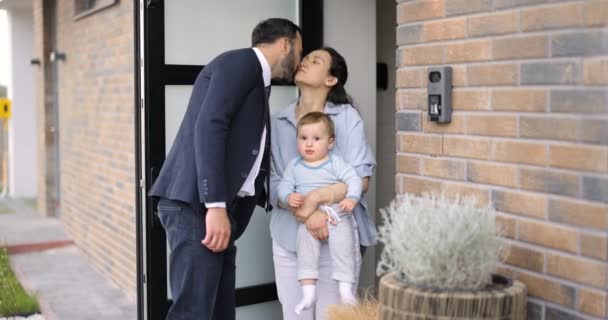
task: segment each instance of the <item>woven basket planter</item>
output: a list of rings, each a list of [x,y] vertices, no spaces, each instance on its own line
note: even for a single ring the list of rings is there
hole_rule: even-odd
[[[487,288],[475,291],[469,291],[426,289],[412,286],[397,278],[392,272],[383,276],[380,281],[379,294],[379,320],[443,320],[454,319],[463,320],[467,319],[490,320],[526,320],[526,313],[527,293],[524,284],[518,281],[511,281],[501,276],[494,276],[492,285]]]

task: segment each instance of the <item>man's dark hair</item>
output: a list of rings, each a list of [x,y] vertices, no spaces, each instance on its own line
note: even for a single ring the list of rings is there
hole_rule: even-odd
[[[293,46],[298,33],[302,34],[300,27],[289,20],[281,18],[270,18],[259,23],[254,29],[252,33],[252,47],[261,44],[269,44],[273,43],[278,39],[282,37],[287,37],[292,45]]]

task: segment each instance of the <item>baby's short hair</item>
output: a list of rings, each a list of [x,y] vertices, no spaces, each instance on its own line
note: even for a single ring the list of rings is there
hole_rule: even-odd
[[[323,123],[330,137],[331,138],[335,138],[335,129],[334,124],[330,117],[326,114],[322,112],[310,112],[302,117],[298,122],[297,127],[298,133],[300,128],[304,125],[311,124],[319,123]]]

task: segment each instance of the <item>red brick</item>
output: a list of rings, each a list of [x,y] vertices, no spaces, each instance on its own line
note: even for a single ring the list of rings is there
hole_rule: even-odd
[[[413,90],[409,89],[407,90],[401,90],[397,91],[396,96],[396,106],[398,111],[415,109],[416,110],[423,110],[427,105],[427,95],[425,90]]]
[[[433,155],[439,155],[443,152],[441,151],[442,145],[442,136],[411,133],[401,133],[397,136],[399,137],[400,145],[399,151],[411,153],[419,153]]]
[[[581,254],[586,256],[595,258],[603,260],[608,260],[608,234],[580,234],[580,240]]]
[[[536,274],[525,272],[516,272],[516,279],[523,282],[526,286],[529,294],[533,297],[539,298],[568,307],[573,307],[575,299],[575,289],[572,287],[540,276]]]
[[[467,117],[467,133],[472,135],[493,136],[514,137],[517,133],[517,121],[516,116],[510,115],[471,115]]]
[[[497,89],[492,91],[492,109],[502,111],[534,112],[546,112],[548,108],[548,95],[546,90],[528,89]]]
[[[465,183],[447,182],[447,181],[443,183],[443,188],[442,190],[447,197],[452,198],[460,197],[461,198],[471,197],[475,199],[478,206],[483,207],[489,205],[490,193],[489,189]]]
[[[604,147],[597,147],[578,145],[557,144],[555,145],[550,145],[549,150],[550,154],[549,165],[553,167],[587,171],[594,171],[603,173],[608,171],[608,149]]]
[[[537,218],[546,218],[547,202],[546,196],[515,191],[494,190],[492,196],[495,208],[500,211],[512,213]]]
[[[580,3],[567,3],[563,4],[557,4],[553,6],[546,7],[522,9],[521,24],[522,31],[531,31],[547,29],[577,27],[582,25],[581,16],[582,18],[582,9]]]
[[[482,15],[469,17],[467,20],[467,27],[469,37],[514,33],[519,31],[519,11],[508,11],[494,14]]]
[[[598,317],[608,317],[608,294],[606,291],[592,290],[584,288],[581,288],[577,290],[578,299],[577,300],[577,309],[585,313]]]
[[[583,3],[584,9],[583,13],[584,17],[584,22],[585,26],[604,26],[608,25],[608,3],[604,0],[594,0],[590,1],[586,1]]]
[[[577,120],[570,118],[563,118],[540,116],[522,116],[520,119],[520,136],[527,138],[547,139],[556,140],[576,140],[577,136]],[[559,131],[555,129],[559,127]]]
[[[489,155],[489,141],[486,139],[467,137],[446,136],[443,140],[443,155],[467,158],[484,159],[488,159]]]
[[[425,176],[429,176],[433,177],[450,179],[455,180],[465,180],[465,161],[447,159],[441,158],[424,158],[423,161],[423,172]]]
[[[401,24],[409,22],[428,19],[433,18],[440,17],[444,15],[444,0],[422,0],[420,1],[415,1],[403,3],[398,5],[397,10],[397,23]]]
[[[492,56],[492,45],[490,40],[479,40],[477,41],[459,42],[446,45],[445,50],[445,63],[467,62],[484,61],[490,60]]]
[[[520,187],[524,189],[547,193],[576,197],[579,195],[581,188],[581,182],[578,175],[573,173],[544,169],[520,168]]]
[[[492,0],[450,0],[445,2],[445,7],[446,15],[458,15],[492,10]]]
[[[401,173],[418,174],[420,173],[420,158],[414,156],[406,155],[397,155],[397,171]]]
[[[453,87],[462,87],[467,85],[467,81],[466,68],[465,66],[453,66],[452,69],[452,83]],[[427,85],[425,82],[425,86]]]
[[[457,89],[453,91],[453,100],[452,102],[454,110],[490,110],[490,97],[491,99],[490,91],[485,89],[478,90],[476,89]]]
[[[569,225],[578,225],[601,230],[608,230],[608,208],[604,205],[588,202],[570,200],[559,198],[550,199],[548,208],[549,218],[551,220]]]
[[[468,78],[467,83],[472,86],[510,85],[514,85],[518,83],[519,66],[515,64],[485,64],[481,65],[475,65],[467,67],[467,76]]]
[[[430,46],[425,46],[407,47],[403,50],[403,54],[401,62],[402,66],[429,65],[434,64],[439,64],[443,62],[443,52],[444,48],[440,45],[428,45]]]
[[[492,159],[497,161],[519,163],[538,165],[542,165],[546,163],[548,153],[545,144],[520,141],[506,140],[495,140],[492,144]]]
[[[534,35],[532,36],[521,36],[509,38],[501,38],[493,40],[493,56],[495,60],[518,59],[524,59],[548,57],[548,47],[549,49],[548,35]]]
[[[541,222],[527,221],[520,220],[518,223],[518,229],[519,239],[523,241],[565,251],[576,253],[577,251],[577,233],[570,229],[547,224]]]
[[[455,39],[464,38],[466,34],[466,24],[464,18],[458,18],[460,19],[455,19],[436,21],[428,22],[424,23],[422,31],[422,39],[426,42],[442,40],[450,40]]]
[[[607,267],[606,263],[598,262],[592,260],[579,258],[572,256],[552,254],[549,254],[547,260],[547,273],[562,278],[600,288],[605,288],[608,286],[607,273]]]
[[[410,193],[418,195],[425,193],[433,193],[437,194],[441,192],[441,182],[434,180],[426,179],[421,177],[401,176],[401,186],[399,190],[399,194],[406,193]]]
[[[469,161],[467,165],[467,180],[478,183],[486,184],[509,187],[517,187],[517,170],[516,166],[483,162],[473,162]]]
[[[544,262],[544,256],[543,252],[536,250],[531,249],[521,246],[511,245],[507,247],[508,254],[505,263],[529,270],[541,273],[543,272]]]
[[[422,85],[423,69],[401,69],[397,71],[396,80],[396,84],[397,88],[420,88]]]
[[[583,67],[583,83],[587,85],[608,85],[608,60],[604,59],[585,59]]]

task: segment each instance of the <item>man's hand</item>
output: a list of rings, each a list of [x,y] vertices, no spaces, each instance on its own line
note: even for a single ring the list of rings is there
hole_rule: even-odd
[[[327,215],[321,211],[316,210],[305,222],[308,232],[317,240],[326,240],[328,237],[328,231],[327,222],[329,219]]]
[[[340,202],[339,206],[342,211],[351,213],[354,209],[358,202],[357,200],[350,198],[346,198]]]
[[[229,244],[231,233],[231,228],[226,209],[224,208],[208,208],[206,215],[206,237],[200,242],[210,250],[217,253],[225,250]]]
[[[293,208],[299,208],[303,203],[304,198],[301,194],[294,192],[289,195],[287,199],[288,205]]]

